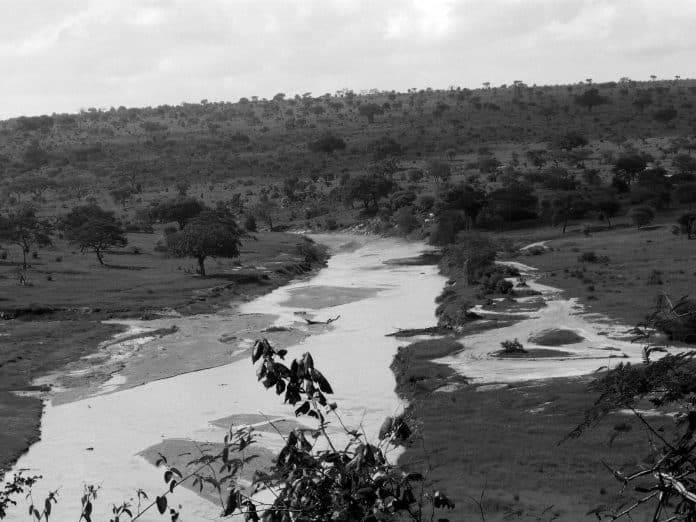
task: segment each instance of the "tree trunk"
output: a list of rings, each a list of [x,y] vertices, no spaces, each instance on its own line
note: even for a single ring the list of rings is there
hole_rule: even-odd
[[[27,253],[27,249],[23,247],[22,249],[23,253],[23,269],[26,270],[28,265],[27,264],[27,259],[26,257]]]
[[[99,262],[101,266],[103,266],[105,265],[102,254],[100,250],[95,250],[95,253]]]
[[[199,273],[201,277],[205,277],[206,276],[204,262],[205,258],[203,257],[199,257],[198,259]]]

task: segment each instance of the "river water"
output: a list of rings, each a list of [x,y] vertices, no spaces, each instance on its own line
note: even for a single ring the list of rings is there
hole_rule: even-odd
[[[287,346],[291,359],[308,350],[333,387],[343,420],[351,427],[361,426],[373,440],[384,418],[399,412],[404,406],[394,392],[395,380],[389,367],[398,347],[409,341],[384,336],[398,329],[435,325],[434,302],[446,282],[435,267],[386,261],[415,257],[427,247],[421,243],[343,235],[314,236],[333,250],[327,267],[308,279],[298,280],[245,304],[216,315],[165,318],[149,322],[129,321],[129,334],[177,325],[177,333],[157,341],[147,338],[135,341],[139,350],[169,350],[177,354],[220,353],[214,344],[229,336],[234,317],[243,314],[301,333]],[[133,386],[143,378],[136,369],[119,373],[89,397],[65,402],[65,393],[47,404],[42,422],[42,437],[18,463],[16,469],[25,468],[44,477],[35,490],[39,500],[46,491],[60,488],[55,520],[76,519],[84,483],[101,485],[94,520],[105,519],[111,505],[132,498],[137,487],[156,495],[163,490],[162,474],[138,453],[169,439],[219,442],[227,431],[211,421],[235,415],[252,418],[261,412],[272,418],[292,418],[292,409],[258,383],[248,357],[252,340],[240,335],[236,347],[227,354],[230,363]],[[586,313],[578,300],[565,298],[560,290],[537,283],[534,268],[510,261],[526,276],[528,286],[541,294],[518,299],[518,321],[510,325],[462,337],[463,351],[439,360],[476,383],[483,385],[588,374],[600,367],[641,359],[641,347],[629,341],[628,328],[599,315]],[[564,353],[551,357],[501,358],[496,355],[502,341],[518,338],[528,349],[545,348],[529,340],[541,332],[557,329],[572,331],[579,340],[557,348]],[[169,502],[182,505],[182,520],[216,520],[220,508],[185,489],[177,488]],[[276,434],[262,433],[259,444],[273,451],[283,442]],[[305,316],[321,320],[340,317],[328,326],[307,326]],[[26,520],[26,506],[20,502],[21,509],[11,514],[8,520]],[[128,343],[113,352],[115,357],[128,359]],[[153,513],[142,520],[162,521],[160,515]],[[477,310],[491,316],[501,312]]]
[[[80,514],[79,501],[85,483],[101,486],[93,520],[107,520],[112,505],[134,497],[135,489],[142,488],[153,496],[165,489],[160,473],[138,453],[169,438],[219,442],[227,431],[210,423],[231,415],[254,415],[262,412],[270,417],[292,417],[292,409],[256,382],[254,370],[249,359],[249,340],[242,340],[241,354],[229,364],[159,380],[128,389],[128,375],[117,375],[96,395],[66,403],[46,404],[41,438],[17,464],[15,469],[25,469],[43,476],[33,496],[41,500],[46,491],[59,489],[59,503],[54,509],[53,520],[76,520]],[[384,335],[399,328],[434,325],[434,300],[446,281],[434,267],[393,264],[384,261],[416,256],[425,248],[424,244],[388,239],[333,235],[314,237],[317,241],[328,244],[334,252],[327,266],[309,279],[298,280],[237,308],[238,314],[273,314],[277,326],[309,329],[299,312],[308,312],[320,320],[341,317],[289,349],[289,357],[296,357],[309,350],[313,355],[317,366],[331,382],[342,417],[349,426],[361,427],[374,439],[384,417],[399,412],[404,406],[394,392],[395,380],[389,368],[400,341]],[[221,509],[183,488],[176,489],[169,503],[182,506],[182,520],[215,520]],[[157,320],[158,328],[176,325],[180,332],[200,330],[200,321],[205,321],[205,333],[199,343],[215,343],[219,337],[231,333],[222,318],[217,331],[214,315],[203,318],[193,316]],[[186,349],[197,349],[188,337],[176,335],[159,343],[187,343]],[[8,520],[26,520],[26,505],[20,501],[19,509],[11,514]],[[150,327],[148,322],[128,322],[133,333]],[[259,443],[272,447],[280,443],[268,434]],[[162,517],[154,511],[141,520],[161,521]],[[139,350],[147,349],[148,343],[140,343]]]

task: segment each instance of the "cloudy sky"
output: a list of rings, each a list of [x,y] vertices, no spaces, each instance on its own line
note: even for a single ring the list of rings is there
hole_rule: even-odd
[[[533,84],[577,82],[589,77],[601,82],[626,76],[646,80],[652,73],[662,78],[696,77],[696,0],[0,0],[0,117],[74,111],[90,107],[142,106],[207,100],[236,100],[243,96],[272,97],[276,92],[325,94],[342,88],[369,89],[445,88],[451,85],[477,87],[487,81],[494,85],[520,80]]]

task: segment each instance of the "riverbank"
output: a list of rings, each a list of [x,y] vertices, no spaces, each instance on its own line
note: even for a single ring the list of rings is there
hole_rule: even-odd
[[[458,504],[450,519],[480,519],[480,501],[487,520],[533,519],[573,521],[583,519],[597,506],[630,503],[635,495],[629,491],[619,496],[621,486],[602,464],[602,460],[618,467],[638,466],[641,452],[635,450],[646,443],[646,435],[629,415],[611,414],[597,428],[586,431],[580,438],[562,441],[581,421],[596,397],[586,389],[596,368],[626,360],[639,360],[640,347],[627,344],[625,332],[648,313],[652,300],[661,291],[687,293],[693,286],[693,266],[689,267],[691,243],[663,228],[611,230],[586,237],[578,234],[548,241],[515,259],[536,268],[528,285],[541,290],[546,303],[537,303],[539,313],[520,311],[520,304],[498,299],[494,308],[477,306],[474,310],[485,312],[487,321],[471,321],[465,324],[466,330],[438,339],[423,340],[401,347],[392,366],[397,382],[397,393],[410,403],[406,413],[417,428],[417,439],[400,458],[399,463],[417,472],[429,468],[428,483],[431,488],[443,490]],[[553,355],[554,372],[550,372],[533,349],[515,359],[495,360],[500,341],[513,338],[516,332],[523,344],[559,347]],[[659,270],[662,284],[649,284],[651,271]],[[603,351],[608,362],[597,362]],[[557,330],[536,330],[551,325]],[[591,350],[587,359],[582,358],[584,350]],[[549,378],[554,375],[581,375]],[[634,518],[642,520],[640,512]]]
[[[324,265],[328,255],[323,248],[307,248],[308,242],[295,234],[266,233],[244,243],[239,260],[219,260],[208,277],[201,278],[176,268],[188,261],[163,258],[159,255],[128,252],[107,256],[119,259],[120,268],[93,267],[89,258],[75,254],[75,260],[54,258],[38,261],[29,273],[36,284],[30,287],[10,287],[9,276],[0,278],[4,316],[17,318],[0,321],[0,417],[7,428],[0,438],[0,471],[9,469],[21,454],[40,437],[42,402],[36,392],[48,391],[48,386],[38,387],[32,385],[35,379],[58,373],[61,368],[72,366],[74,379],[68,384],[81,387],[98,386],[107,381],[120,366],[97,366],[102,361],[82,359],[94,355],[102,343],[128,328],[120,324],[106,324],[104,320],[126,321],[131,318],[152,319],[154,325],[161,312],[184,315],[211,314],[269,292],[297,277]],[[139,384],[170,375],[172,371],[189,371],[205,364],[216,364],[215,360],[169,367],[167,373],[158,372],[162,358],[160,353],[145,363],[138,361],[141,372]],[[131,238],[145,252],[151,252],[155,236],[138,234]],[[95,372],[80,377],[79,365],[98,368]],[[52,280],[38,282],[38,274],[50,272]],[[222,356],[217,363],[223,364],[230,359]],[[124,266],[140,266],[127,271]]]

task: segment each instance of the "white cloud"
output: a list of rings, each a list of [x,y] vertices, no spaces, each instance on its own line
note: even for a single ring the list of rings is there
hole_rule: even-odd
[[[598,81],[624,77],[647,78],[650,74],[694,76],[689,64],[696,62],[696,1],[672,0],[667,4],[649,0],[138,0],[25,0],[18,2],[0,1],[0,116],[71,111],[88,106],[148,105],[206,98],[216,100],[310,91],[319,94],[347,87],[397,89],[413,87],[479,86],[484,80],[499,85],[519,78],[531,83],[574,82],[589,76]]]

